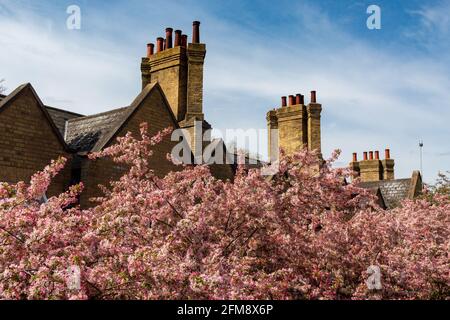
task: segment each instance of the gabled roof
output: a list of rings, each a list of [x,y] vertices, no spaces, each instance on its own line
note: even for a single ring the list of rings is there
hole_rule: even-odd
[[[14,100],[15,100],[19,97],[23,90],[30,89],[36,102],[37,102],[39,108],[40,108],[59,141],[65,150],[68,150],[67,146],[61,133],[57,126],[55,124],[47,109],[44,105],[31,84],[29,82],[18,87],[12,92],[8,96],[3,96],[0,100],[0,113],[8,108]]]
[[[379,181],[363,182],[359,184],[360,187],[374,190],[379,189],[383,198],[385,204],[388,209],[391,209],[398,206],[401,201],[408,198],[412,183],[412,178],[407,179],[385,180]]]
[[[98,114],[69,120],[67,128],[66,137],[67,143],[72,150],[78,152],[96,152],[102,150],[120,131],[126,124],[131,117],[139,108],[144,100],[151,94],[158,90],[163,98],[165,106],[173,121],[174,126],[178,129],[178,123],[161,88],[158,83],[154,82],[147,85],[143,90],[136,98],[130,106],[121,108]]]

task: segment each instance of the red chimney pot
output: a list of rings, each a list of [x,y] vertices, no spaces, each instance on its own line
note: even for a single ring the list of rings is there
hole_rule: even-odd
[[[386,149],[385,152],[385,159],[390,159],[390,149]]]
[[[181,46],[185,48],[187,47],[188,40],[188,36],[183,34],[181,37]]]
[[[353,162],[357,162],[357,153],[353,153]]]
[[[288,97],[284,96],[281,98],[282,102],[281,106],[284,107],[288,106],[287,105],[287,98]]]
[[[163,51],[164,47],[164,39],[162,37],[158,37],[157,40],[157,53]]]
[[[363,156],[364,161],[367,161],[368,159],[368,154],[369,153],[365,152],[364,151]]]
[[[180,30],[176,30],[175,33],[175,40],[174,47],[182,46],[181,45],[181,39],[182,31]]]
[[[369,154],[369,159],[372,160],[374,159],[374,155],[373,151],[370,151]]]
[[[379,160],[379,151],[375,151],[375,159],[378,160]]]
[[[166,37],[165,48],[168,49],[172,48],[173,45],[172,38],[173,29],[171,28],[166,28]]]
[[[301,94],[296,94],[296,99],[295,103],[296,105],[300,105],[301,103]]]
[[[198,21],[194,21],[193,24],[193,36],[192,43],[196,43],[194,44],[200,43],[200,32],[199,28],[200,26],[200,22]]]
[[[311,91],[311,103],[316,103],[317,99],[316,101],[316,91]]]
[[[148,45],[147,43],[147,57],[149,57],[153,55],[154,53],[154,45],[153,43],[149,43]]]
[[[289,95],[289,106],[291,106],[295,104],[295,99],[294,95]]]

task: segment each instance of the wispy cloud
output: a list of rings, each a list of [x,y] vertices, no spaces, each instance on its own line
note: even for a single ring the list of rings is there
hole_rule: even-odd
[[[436,3],[435,2],[429,3],[424,3],[417,9],[408,10],[408,12],[417,22],[416,24],[405,28],[405,35],[413,41],[418,44],[425,47],[431,51],[434,49],[450,49],[450,44],[448,40],[450,36],[450,2],[445,0],[441,0]]]
[[[50,13],[48,7],[30,9],[29,2],[20,3],[0,0],[0,61],[8,61],[2,68],[0,76],[7,79],[6,85],[11,89],[23,82],[32,82],[46,103],[84,113],[93,113],[128,104],[138,92],[140,85],[139,63],[147,42],[160,35],[166,26],[190,28],[190,21],[199,18],[202,22],[202,38],[207,44],[207,56],[205,73],[205,111],[207,120],[217,128],[265,128],[265,113],[280,103],[279,96],[300,92],[305,93],[315,89],[323,106],[323,149],[326,156],[335,148],[343,149],[342,163],[346,163],[352,152],[390,148],[397,161],[397,177],[405,177],[419,167],[418,138],[425,140],[425,173],[449,170],[449,164],[437,155],[448,151],[450,108],[450,61],[437,58],[436,39],[448,31],[448,19],[440,11],[439,7],[417,7],[411,14],[418,18],[421,32],[440,32],[429,43],[430,55],[416,54],[416,43],[411,42],[411,47],[403,45],[384,46],[375,40],[369,41],[340,27],[335,18],[317,2],[269,4],[264,2],[235,1],[228,3],[182,1],[164,2],[113,2],[107,6],[95,6],[87,2],[82,6],[84,20],[83,29],[77,33],[64,30],[65,16],[64,8],[58,8],[58,14]],[[186,12],[196,12],[192,17]]]

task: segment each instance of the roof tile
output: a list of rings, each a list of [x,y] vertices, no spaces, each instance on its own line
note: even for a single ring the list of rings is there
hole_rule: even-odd
[[[363,182],[358,186],[369,189],[374,189],[378,187],[380,190],[386,205],[390,209],[396,207],[400,204],[400,202],[408,197],[408,193],[411,183],[411,178],[406,179],[387,180],[379,181],[367,182]]]
[[[127,115],[129,107],[125,107],[98,114],[89,116],[76,118],[69,120],[66,135],[66,141],[71,150],[78,152],[90,152],[98,142],[114,130],[117,130],[117,126],[122,122],[123,118]]]

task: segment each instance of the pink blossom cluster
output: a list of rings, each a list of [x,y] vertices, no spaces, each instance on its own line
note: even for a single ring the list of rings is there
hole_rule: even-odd
[[[58,160],[32,177],[30,184],[0,185],[0,298],[5,299],[449,299],[450,202],[448,195],[436,195],[429,199],[406,201],[397,209],[383,210],[377,206],[373,194],[345,181],[351,174],[350,170],[332,168],[333,161],[338,157],[338,151],[327,161],[320,160],[314,153],[303,150],[290,157],[283,156],[280,162],[280,172],[269,178],[260,174],[260,170],[239,167],[234,181],[220,181],[212,176],[207,166],[187,166],[162,178],[157,177],[149,166],[152,150],[171,130],[166,130],[150,138],[144,124],[138,140],[130,134],[118,139],[118,143],[90,158],[108,157],[119,163],[129,166],[129,170],[118,180],[111,183],[92,208],[82,209],[77,206],[77,199],[82,190],[82,185],[73,186],[66,192],[43,203],[39,200],[47,189],[52,179],[64,167],[64,159]],[[381,288],[374,289],[367,285],[369,266],[379,266],[381,273]],[[80,270],[80,287],[69,286],[73,265]]]

